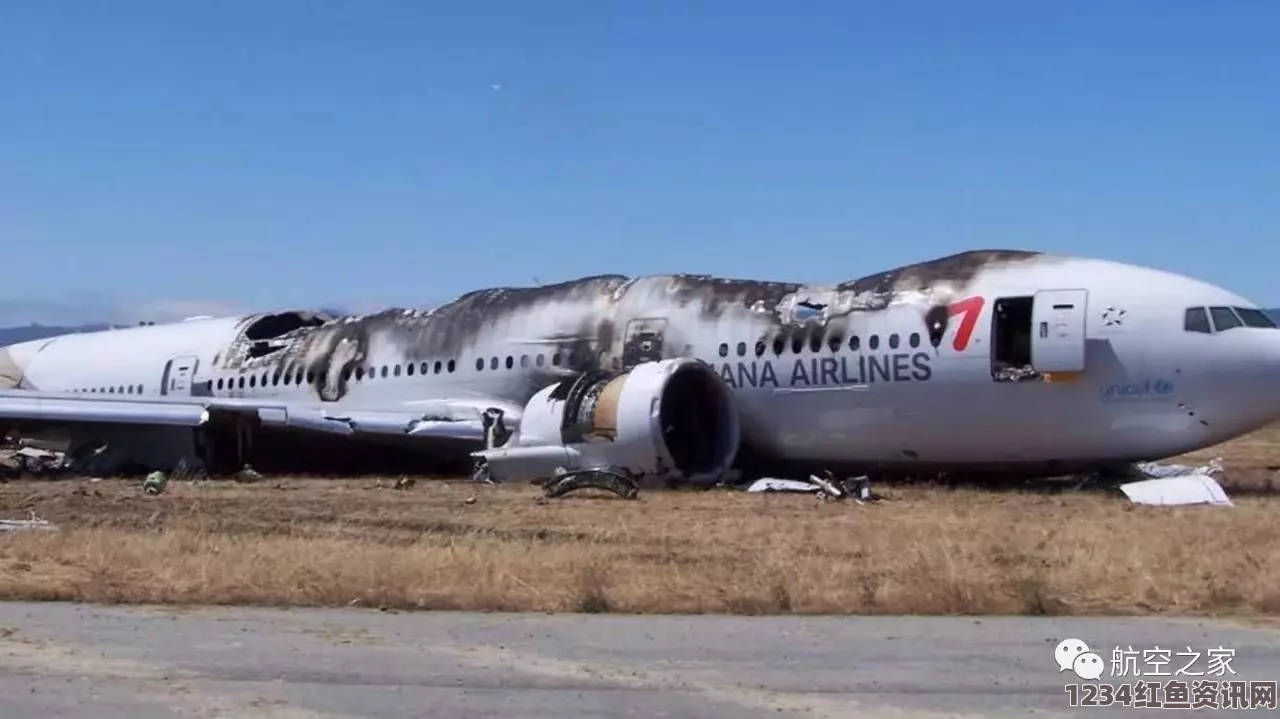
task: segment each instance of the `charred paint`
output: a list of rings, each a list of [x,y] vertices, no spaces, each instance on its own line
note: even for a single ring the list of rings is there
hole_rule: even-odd
[[[800,349],[838,348],[849,337],[863,332],[859,316],[883,310],[896,303],[937,303],[924,313],[929,342],[937,349],[951,321],[948,308],[929,296],[943,284],[948,301],[985,267],[1034,260],[1040,253],[1002,250],[968,252],[906,266],[832,286],[681,275],[629,278],[619,275],[602,275],[535,287],[493,288],[473,291],[433,310],[390,309],[376,314],[322,319],[295,312],[247,317],[239,336],[222,355],[222,368],[252,372],[303,373],[321,400],[335,401],[346,395],[352,375],[376,359],[380,364],[456,362],[459,370],[468,372],[479,348],[485,353],[486,370],[494,353],[513,357],[529,353],[566,358],[559,366],[528,367],[511,380],[525,383],[528,395],[556,380],[586,371],[622,369],[644,360],[675,356],[694,341],[692,334],[724,321],[756,332],[755,356]],[[663,319],[658,330],[646,325]]]
[[[865,293],[880,296],[889,296],[902,291],[925,291],[940,283],[967,284],[983,269],[996,265],[1029,261],[1045,256],[1040,252],[1017,250],[974,250],[904,266],[838,285],[837,289],[861,294]]]

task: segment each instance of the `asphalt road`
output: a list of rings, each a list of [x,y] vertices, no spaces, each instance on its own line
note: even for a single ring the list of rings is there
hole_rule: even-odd
[[[381,612],[374,610],[124,608],[63,604],[0,603],[0,713],[5,719],[211,717],[330,719],[353,717],[904,717],[1116,714],[1120,709],[1072,708],[1063,685],[1082,681],[1057,668],[1054,650],[1063,638],[1083,639],[1109,664],[1114,645],[1149,648],[1235,649],[1232,680],[1280,680],[1280,623],[1248,625],[1194,620],[1006,618],[928,618],[668,617]],[[1192,670],[1207,670],[1207,653]],[[1163,710],[1129,709],[1147,715]]]

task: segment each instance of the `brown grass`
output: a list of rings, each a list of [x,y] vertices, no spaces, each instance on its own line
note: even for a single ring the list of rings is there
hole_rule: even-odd
[[[756,495],[728,491],[643,493],[637,502],[581,495],[538,503],[536,489],[422,481],[400,492],[374,480],[265,480],[256,484],[172,482],[160,497],[146,497],[135,481],[26,481],[0,486],[0,517],[23,518],[30,511],[63,527],[60,532],[0,534],[0,598],[152,603],[366,606],[408,608],[604,612],[1095,614],[1160,613],[1254,615],[1280,613],[1280,496],[1269,492],[1280,455],[1280,432],[1269,430],[1192,458],[1225,457],[1236,508],[1143,508],[1101,492],[1048,493],[881,486],[888,500],[874,505],[821,503],[808,496]]]

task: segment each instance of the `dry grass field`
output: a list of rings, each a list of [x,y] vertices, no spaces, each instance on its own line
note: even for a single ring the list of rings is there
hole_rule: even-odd
[[[423,481],[396,491],[389,480],[265,479],[254,484],[172,482],[160,497],[145,496],[138,481],[102,480],[16,481],[0,486],[0,518],[26,518],[31,512],[60,526],[59,532],[13,532],[0,535],[0,598],[191,604],[348,605],[389,608],[561,611],[897,614],[1280,614],[1280,493],[1273,490],[1280,463],[1280,429],[1270,429],[1185,460],[1223,456],[1235,507],[1133,507],[1123,497],[1103,492],[990,491],[916,486],[879,486],[886,499],[875,504],[823,503],[810,496],[749,494],[735,491],[643,492],[635,502],[588,494],[537,502],[538,488],[481,486],[462,482]]]

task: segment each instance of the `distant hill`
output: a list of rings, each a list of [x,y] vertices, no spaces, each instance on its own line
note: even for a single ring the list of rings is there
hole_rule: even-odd
[[[113,327],[120,328],[127,327],[132,325],[114,325],[104,322],[97,322],[68,326],[32,324],[31,325],[0,328],[0,347],[23,342],[48,338],[67,334],[102,331]],[[344,310],[333,308],[324,308],[318,312],[331,316],[340,317],[347,314]]]
[[[17,343],[73,333],[101,331],[112,327],[106,323],[90,323],[76,326],[47,326],[35,324],[19,327],[0,328],[0,346],[4,346]],[[1265,310],[1279,326],[1280,324],[1280,308]],[[341,310],[328,308],[320,311],[331,316],[341,316],[347,314]]]
[[[101,331],[112,327],[105,323],[90,323],[82,325],[66,327],[60,326],[47,326],[35,324],[27,326],[18,327],[0,328],[0,347],[18,343],[74,333]]]

